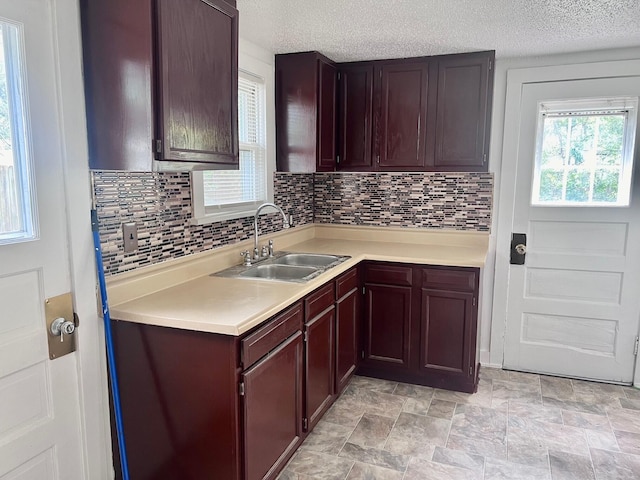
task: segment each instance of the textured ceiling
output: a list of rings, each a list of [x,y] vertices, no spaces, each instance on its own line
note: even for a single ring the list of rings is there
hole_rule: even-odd
[[[640,0],[237,0],[240,17],[240,36],[275,53],[316,50],[336,61],[347,61],[442,54],[495,49],[498,57],[528,56],[625,47],[640,46]]]

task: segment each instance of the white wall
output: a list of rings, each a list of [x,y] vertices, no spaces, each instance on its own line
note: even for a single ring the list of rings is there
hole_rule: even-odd
[[[493,305],[495,263],[497,255],[508,256],[509,252],[496,252],[496,237],[499,213],[504,209],[510,209],[514,206],[502,204],[499,197],[502,167],[505,162],[515,162],[515,159],[502,158],[502,149],[504,137],[504,121],[507,83],[507,71],[511,69],[559,65],[564,65],[634,59],[640,59],[640,47],[636,48],[586,52],[548,56],[501,59],[496,60],[492,122],[490,145],[489,170],[495,174],[495,180],[491,236],[487,261],[483,274],[483,291],[480,306],[479,324],[480,338],[480,360],[483,365],[502,366],[502,337],[495,333],[503,331],[503,326],[496,327],[493,323],[492,312],[496,309],[506,309],[506,305]],[[505,284],[498,279],[498,288],[504,288]],[[640,373],[640,364],[636,370],[637,377]]]

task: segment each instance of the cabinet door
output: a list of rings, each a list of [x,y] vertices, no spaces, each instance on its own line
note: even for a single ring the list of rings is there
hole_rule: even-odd
[[[305,326],[305,416],[307,420],[307,431],[311,430],[332,401],[334,393],[334,353],[335,343],[334,336],[335,308],[333,305],[319,315],[307,322]]]
[[[157,0],[158,26],[158,132],[163,151],[158,154],[158,160],[193,161],[212,163],[213,168],[237,168],[238,162],[237,67],[238,11],[223,0]]]
[[[373,65],[366,64],[340,68],[339,92],[338,151],[339,158],[338,170],[369,170],[372,166],[371,148],[372,144],[372,134],[373,77],[374,71]]]
[[[360,318],[360,293],[356,287],[336,302],[336,392],[339,393],[344,389],[357,365],[358,345],[358,326]]]
[[[395,63],[383,65],[376,68],[378,82],[375,112],[377,120],[375,145],[376,159],[376,167],[381,170],[425,170],[427,163],[427,98],[429,78],[427,61],[414,63]]]
[[[391,367],[408,368],[410,356],[410,338],[412,287],[405,286],[384,285],[365,283],[365,320],[364,324],[365,332],[365,363],[372,365]]]
[[[475,354],[475,324],[473,312],[473,293],[457,292],[422,288],[421,325],[421,370],[435,373],[447,373],[465,377],[473,375]]]
[[[244,399],[244,464],[246,480],[258,480],[275,477],[275,472],[281,469],[300,442],[302,435],[302,364],[303,352],[302,335],[299,331],[242,376],[245,388]]]
[[[336,162],[336,95],[337,71],[334,65],[318,59],[319,88],[318,93],[318,105],[317,158],[316,171],[335,171]]]
[[[491,68],[493,61],[494,52],[484,52],[476,54],[447,56],[439,60],[438,67],[437,106],[434,169],[441,170],[486,171],[489,141],[493,82],[493,72]]]
[[[89,165],[91,169],[150,171],[152,167],[152,139],[154,135],[152,89],[153,48],[152,41],[152,0],[138,0],[134,2],[128,0],[84,0],[80,2],[82,18],[83,62],[89,155]]]

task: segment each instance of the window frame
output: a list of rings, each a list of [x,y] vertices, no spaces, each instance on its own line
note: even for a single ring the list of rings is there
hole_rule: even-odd
[[[258,206],[265,202],[273,202],[273,178],[275,170],[275,127],[274,69],[273,56],[269,54],[269,61],[266,60],[266,56],[257,51],[251,52],[239,51],[239,76],[245,76],[245,78],[262,80],[264,84],[264,112],[265,150],[266,199],[262,201],[231,204],[226,206],[214,206],[204,207],[204,182],[203,171],[191,171],[192,195],[192,224],[205,224],[253,216]],[[247,45],[241,42],[240,50],[251,50]]]
[[[635,145],[637,133],[639,98],[635,97],[618,96],[610,97],[558,100],[539,102],[537,110],[535,150],[534,154],[532,187],[529,204],[533,207],[581,207],[585,208],[604,207],[615,208],[631,206],[631,190],[633,179]],[[541,171],[541,161],[544,132],[544,120],[546,116],[566,113],[567,115],[585,113],[602,114],[608,112],[625,111],[626,117],[624,127],[622,161],[618,183],[618,201],[614,202],[594,201],[582,202],[562,200],[558,201],[543,201],[539,200]]]

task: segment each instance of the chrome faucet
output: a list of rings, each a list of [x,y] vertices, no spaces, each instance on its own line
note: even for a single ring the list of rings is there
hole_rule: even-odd
[[[260,254],[258,248],[258,239],[259,235],[258,230],[258,220],[261,210],[267,207],[271,207],[279,211],[282,216],[283,220],[283,228],[289,228],[289,223],[286,215],[281,208],[273,203],[264,203],[259,206],[254,216],[254,246],[253,255],[254,259],[260,259]],[[272,252],[272,245],[271,243],[269,251]]]

